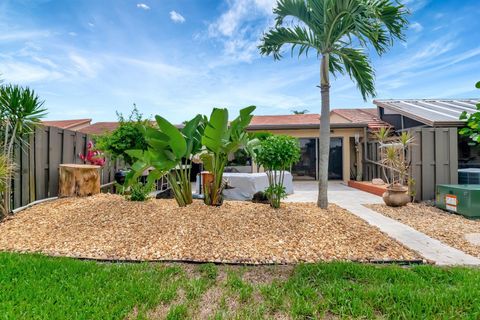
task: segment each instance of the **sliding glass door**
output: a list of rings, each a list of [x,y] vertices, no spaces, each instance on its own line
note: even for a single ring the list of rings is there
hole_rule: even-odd
[[[299,140],[301,151],[301,157],[298,163],[292,166],[292,174],[295,179],[300,180],[316,180],[317,165],[316,167],[317,151],[317,139],[313,138],[300,138]]]

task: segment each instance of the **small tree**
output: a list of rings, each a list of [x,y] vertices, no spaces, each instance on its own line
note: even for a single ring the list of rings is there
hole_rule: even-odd
[[[122,158],[126,164],[132,165],[134,161],[130,155],[125,152],[128,150],[147,150],[148,146],[144,133],[144,127],[148,127],[151,126],[149,120],[143,118],[143,116],[137,109],[136,105],[134,105],[133,109],[128,117],[124,117],[121,113],[117,113],[119,125],[116,129],[111,132],[96,137],[96,148],[106,153],[114,160],[118,158]]]
[[[477,111],[469,115],[465,111],[460,115],[460,120],[466,120],[466,127],[459,130],[459,134],[469,137],[475,144],[480,142],[480,103],[476,105]],[[476,88],[480,90],[480,81],[476,83]]]
[[[265,168],[269,182],[269,186],[265,191],[272,207],[275,208],[279,208],[280,206],[281,199],[286,197],[286,193],[284,185],[284,181],[285,171],[290,169],[292,165],[299,161],[300,157],[300,147],[297,139],[293,137],[282,135],[275,135],[263,140],[256,152],[256,159],[257,163]]]

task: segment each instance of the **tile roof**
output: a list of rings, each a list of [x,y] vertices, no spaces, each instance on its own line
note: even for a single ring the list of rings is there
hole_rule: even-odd
[[[281,128],[282,126],[289,127],[314,127],[318,126],[320,117],[319,114],[304,114],[298,115],[293,114],[289,115],[278,115],[258,116],[254,116],[249,127],[252,129],[257,128]],[[355,109],[335,109],[331,111],[331,114],[336,114],[347,121],[345,122],[338,122],[332,121],[331,125],[335,127],[345,127],[366,126],[372,129],[377,129],[380,127],[390,126],[386,122],[382,121],[377,114],[377,109],[373,108],[363,109],[357,108]]]
[[[410,118],[430,126],[436,127],[447,126],[463,126],[465,121],[459,120],[460,115],[464,110],[469,114],[477,111],[476,104],[480,103],[480,99],[476,98],[477,99],[463,99],[459,100],[451,99],[419,99],[397,100],[374,100],[373,102],[378,106]]]
[[[354,109],[336,109],[332,110],[332,112],[348,120],[353,123],[366,123],[370,129],[377,129],[383,127],[390,126],[389,124],[381,120],[377,112],[378,112],[376,108],[366,108],[364,109],[358,108]]]
[[[319,114],[292,114],[288,115],[260,115],[254,116],[250,124],[249,129],[263,129],[314,128],[318,127],[320,118]],[[335,113],[346,120],[346,122],[333,122],[330,124],[334,127],[367,127],[374,129],[384,126],[388,126],[388,124],[380,120],[376,113],[376,108],[368,109],[334,109],[331,113]],[[79,131],[89,134],[93,134],[97,135],[112,131],[118,127],[118,122],[97,122]]]
[[[69,120],[50,120],[42,121],[42,123],[46,126],[51,126],[60,128],[64,129],[68,129],[79,126],[85,125],[86,126],[91,124],[92,119],[73,119]]]
[[[119,123],[117,122],[98,122],[82,129],[78,131],[80,131],[87,134],[98,135],[113,131],[117,128]]]
[[[319,114],[292,114],[290,115],[264,115],[254,116],[250,124],[251,126],[268,125],[292,125],[299,124],[297,125],[308,124],[318,124],[320,118]]]

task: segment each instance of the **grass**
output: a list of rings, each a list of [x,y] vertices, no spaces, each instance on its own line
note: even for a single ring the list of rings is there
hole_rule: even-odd
[[[291,275],[281,277],[278,267],[239,267],[217,266],[210,264],[195,265],[137,264],[107,264],[70,259],[8,253],[0,253],[0,319],[146,319],[153,317],[172,319],[189,319],[199,315],[212,319],[271,319],[278,317],[301,319],[328,317],[354,318],[425,319],[480,319],[480,270],[467,268],[442,268],[430,266],[401,267],[395,266],[376,266],[351,263],[326,263],[311,265],[300,265],[292,269]],[[245,276],[246,272],[262,276],[260,281]]]

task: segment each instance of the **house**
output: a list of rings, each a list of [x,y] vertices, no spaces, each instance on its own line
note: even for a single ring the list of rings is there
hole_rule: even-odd
[[[329,178],[343,181],[356,180],[370,180],[377,177],[382,177],[378,161],[378,144],[374,140],[373,133],[380,128],[387,126],[398,132],[408,129],[415,138],[409,157],[411,172],[411,176],[415,181],[417,198],[425,200],[433,199],[435,195],[435,185],[442,183],[458,183],[458,168],[480,168],[480,147],[471,145],[467,138],[458,135],[458,128],[464,126],[464,121],[459,120],[460,114],[464,111],[471,113],[476,111],[476,104],[480,103],[480,99],[446,100],[430,100],[374,100],[375,108],[335,109],[330,112],[331,132]],[[301,160],[292,167],[292,174],[296,180],[317,180],[318,176],[319,132],[320,114],[291,114],[289,115],[258,115],[254,116],[247,130],[251,132],[270,132],[276,134],[286,134],[298,138],[301,146]],[[85,119],[79,119],[77,124],[67,122],[75,120],[55,121],[46,121],[45,124],[60,125],[92,135],[97,135],[112,131],[118,126],[118,122],[87,123]]]
[[[362,149],[361,144],[364,138],[370,131],[375,130],[382,126],[389,125],[380,119],[375,108],[368,109],[335,109],[330,113],[331,125],[331,132],[330,165],[329,178],[346,181],[357,176],[362,176]],[[287,134],[299,138],[302,156],[300,162],[292,168],[292,173],[295,179],[304,180],[316,180],[318,169],[318,144],[320,115],[316,114],[294,114],[290,115],[262,115],[254,116],[247,130],[251,132],[270,132],[276,134]],[[98,122],[78,129],[82,132],[91,135],[97,135],[112,131],[118,126],[118,122]]]
[[[389,125],[378,117],[376,108],[368,109],[335,109],[330,112],[331,130],[331,135],[329,169],[329,179],[346,181],[363,176],[363,151],[362,143],[370,132]],[[276,134],[285,134],[298,138],[301,146],[301,160],[292,167],[292,176],[298,180],[318,180],[319,130],[320,114],[293,114],[291,115],[280,115],[254,116],[247,130],[251,132],[268,132]]]
[[[462,112],[472,113],[477,111],[476,104],[480,103],[480,99],[440,99],[376,100],[372,102],[377,106],[379,118],[383,121],[391,125],[398,131],[407,130],[413,134],[415,140],[411,153],[411,175],[416,181],[416,191],[419,199],[428,200],[435,198],[435,185],[440,184],[456,184],[458,180],[458,169],[467,168],[480,168],[480,146],[472,145],[467,137],[458,135],[458,129],[464,126],[465,122],[459,119]]]

